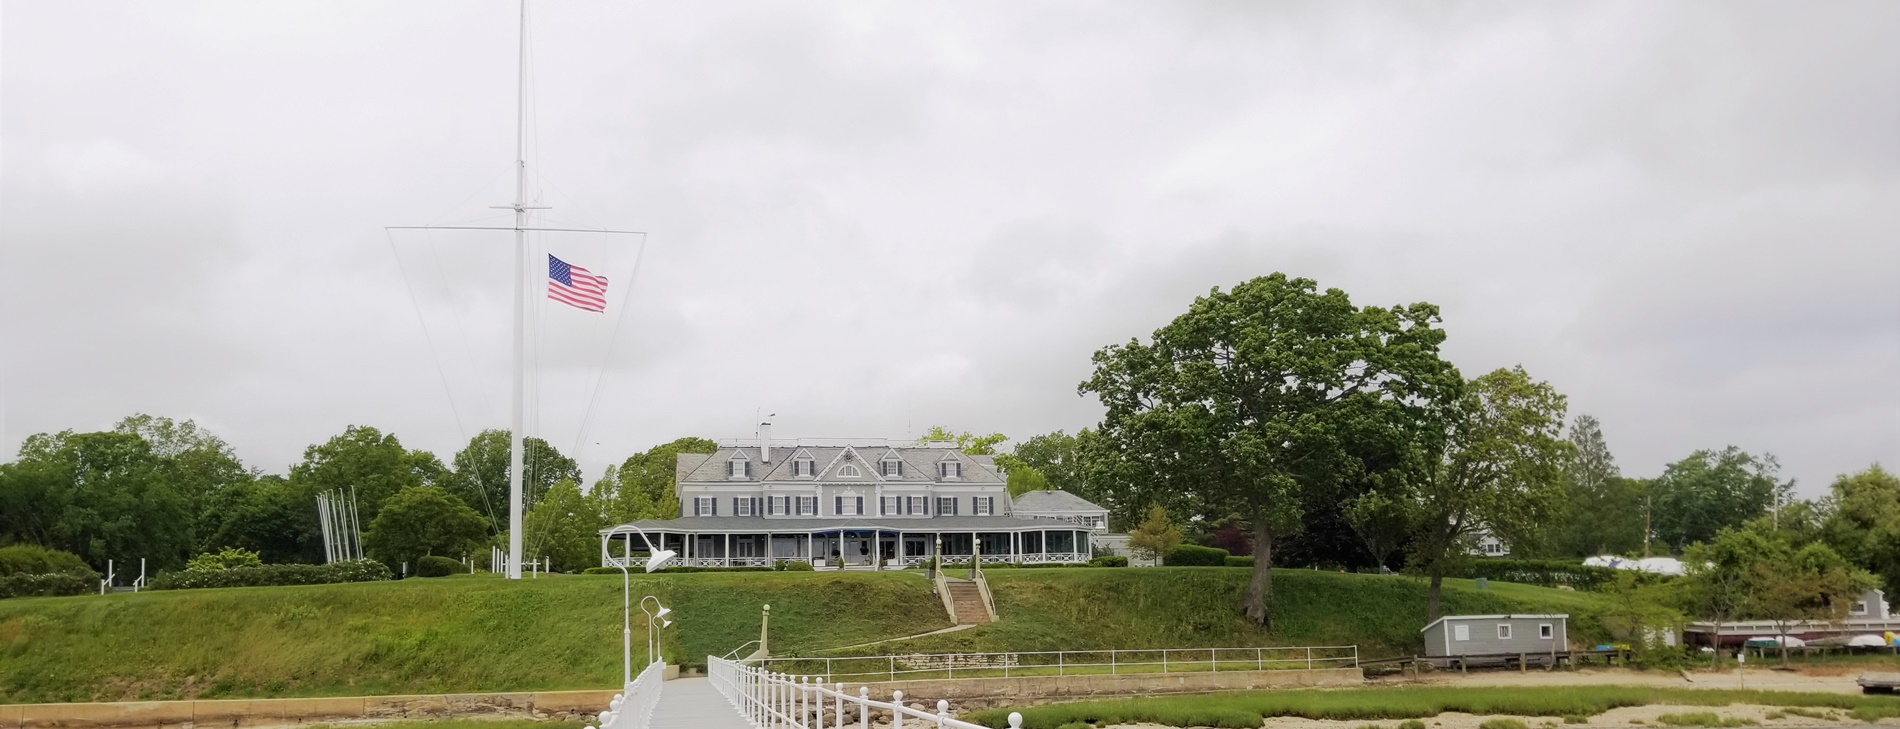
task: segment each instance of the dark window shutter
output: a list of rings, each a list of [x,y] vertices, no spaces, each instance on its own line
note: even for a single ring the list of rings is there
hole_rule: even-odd
[[[864,497],[860,496],[856,497],[855,512],[860,515],[864,514]]]
[[[717,503],[717,498],[713,498],[708,501],[711,511],[710,516],[718,516]]]
[[[751,476],[750,461],[744,461],[744,475],[749,478]]]
[[[838,496],[834,498],[834,515],[842,515],[843,496]]]

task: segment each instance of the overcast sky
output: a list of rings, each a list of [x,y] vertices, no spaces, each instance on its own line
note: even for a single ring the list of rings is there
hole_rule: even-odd
[[[605,463],[678,436],[750,437],[756,413],[775,413],[777,436],[906,436],[933,424],[1016,437],[1093,425],[1100,408],[1074,391],[1098,347],[1151,333],[1208,290],[1279,270],[1347,290],[1358,304],[1436,303],[1444,309],[1448,357],[1468,376],[1519,363],[1569,396],[1571,414],[1596,414],[1626,475],[1649,476],[1698,448],[1770,450],[1809,495],[1840,474],[1900,455],[1900,3],[1881,2],[1307,3],[856,2],[696,3],[544,2],[531,6],[530,189],[548,224],[647,230],[648,239],[548,235],[535,245],[612,279],[608,315],[541,306],[539,432],[597,474]],[[384,225],[507,223],[515,143],[517,6],[506,2],[6,2],[0,4],[0,385],[7,455],[32,431],[103,429],[134,411],[194,419],[232,442],[245,462],[277,473],[350,423],[374,425],[447,457],[480,428],[507,426],[510,233],[385,232]]]

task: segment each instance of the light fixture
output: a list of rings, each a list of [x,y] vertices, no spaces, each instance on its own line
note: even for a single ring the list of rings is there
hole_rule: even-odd
[[[645,571],[651,573],[663,568],[677,557],[677,553],[671,550],[661,549],[652,553],[645,565]]]
[[[674,623],[669,619],[663,619],[661,627],[664,628],[669,627]]]
[[[670,608],[663,606],[657,612],[654,617],[659,618],[663,618],[671,612]]]

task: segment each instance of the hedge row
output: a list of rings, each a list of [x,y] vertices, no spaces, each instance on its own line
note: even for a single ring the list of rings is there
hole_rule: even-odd
[[[364,559],[320,565],[296,564],[275,564],[216,570],[167,572],[152,580],[149,589],[189,589],[233,587],[323,584],[388,580],[392,578],[390,570],[380,562]]]
[[[81,576],[97,581],[99,575],[79,557],[73,553],[29,544],[19,544],[0,547],[0,576],[65,574]]]
[[[1230,555],[1226,550],[1217,548],[1194,545],[1180,545],[1169,551],[1164,557],[1163,564],[1167,566],[1226,566],[1226,561]]]
[[[65,573],[52,574],[19,574],[0,576],[0,598],[78,595],[98,590],[98,580],[90,576]]]
[[[1617,571],[1611,568],[1588,566],[1569,561],[1496,558],[1473,559],[1460,576],[1550,587],[1567,586],[1574,589],[1594,590],[1614,581]]]
[[[468,567],[458,560],[446,557],[430,555],[421,557],[417,561],[416,574],[421,577],[439,577],[466,572]]]

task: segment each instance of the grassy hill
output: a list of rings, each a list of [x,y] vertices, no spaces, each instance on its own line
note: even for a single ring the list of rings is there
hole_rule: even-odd
[[[479,575],[342,585],[174,591],[0,601],[0,702],[256,697],[600,688],[618,682],[620,585],[619,576],[555,576],[516,583]],[[1249,572],[1235,568],[991,570],[1001,622],[963,632],[860,649],[854,653],[1354,644],[1368,657],[1412,651],[1423,620],[1424,586],[1416,579],[1299,571],[1276,571],[1278,630],[1267,634],[1244,623],[1235,610]],[[773,653],[808,655],[820,649],[915,634],[950,625],[926,581],[913,573],[822,572],[636,575],[633,595],[655,594],[677,612],[664,649],[670,661],[700,664],[708,654],[722,655],[757,637],[759,605],[771,603]],[[1456,612],[1563,612],[1589,617],[1599,608],[1595,595],[1494,583],[1487,592],[1453,580],[1447,591],[1447,608]],[[635,611],[635,661],[642,660],[642,615]],[[1594,619],[1584,617],[1573,631],[1587,636]]]
[[[1425,623],[1426,583],[1418,578],[1293,570],[1275,570],[1274,631],[1256,629],[1237,610],[1251,573],[1246,568],[1178,567],[1158,569],[1008,569],[987,571],[1001,622],[960,632],[848,651],[857,655],[896,652],[970,652],[1179,647],[1194,648],[1293,645],[1358,645],[1363,658],[1415,653],[1419,648],[1419,630]],[[1481,592],[1471,580],[1447,580],[1444,599],[1447,614],[1566,613],[1573,616],[1573,636],[1599,638],[1601,595],[1495,582]]]

